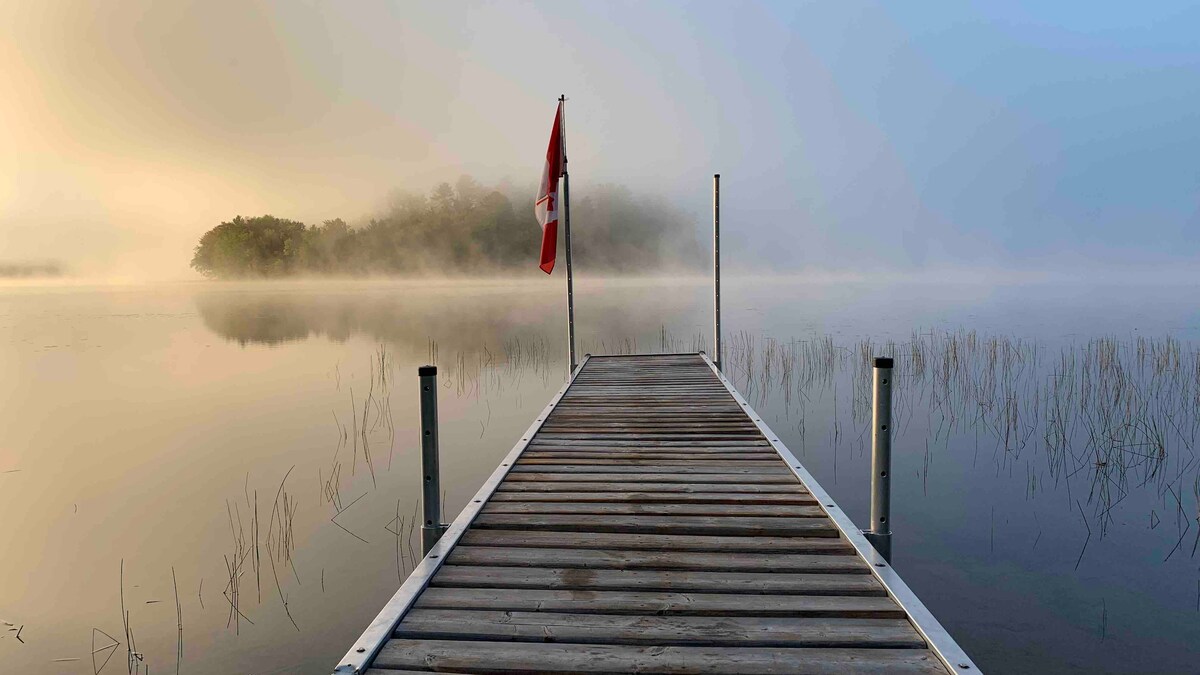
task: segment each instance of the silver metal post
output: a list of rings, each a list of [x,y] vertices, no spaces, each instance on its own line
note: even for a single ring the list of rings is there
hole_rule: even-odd
[[[714,248],[714,364],[720,369],[723,362],[721,322],[720,281],[720,233],[719,229],[720,219],[720,174],[714,174],[713,181],[713,226]]]
[[[437,366],[422,366],[418,369],[420,388],[421,444],[422,449],[421,464],[423,479],[422,503],[424,520],[421,528],[423,555],[428,553],[446,529],[441,520],[441,502],[439,460],[437,398]]]
[[[872,459],[870,526],[864,533],[866,538],[886,560],[891,561],[891,532],[890,503],[892,412],[891,402],[893,358],[878,357],[874,359],[873,378]]]
[[[569,187],[569,173],[566,167],[566,159],[564,155],[562,180],[563,184],[563,213],[566,265],[568,312],[568,329],[570,372],[574,372],[577,365],[574,313],[573,289],[572,245],[571,236]],[[565,123],[565,95],[560,97],[560,102],[562,109],[560,132],[565,155],[566,140]]]

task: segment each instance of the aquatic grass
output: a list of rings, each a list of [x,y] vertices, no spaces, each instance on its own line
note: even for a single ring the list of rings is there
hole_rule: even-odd
[[[726,372],[745,395],[761,405],[778,395],[786,418],[798,417],[792,428],[803,429],[809,403],[832,395],[829,439],[835,464],[843,441],[849,438],[853,447],[865,452],[871,405],[871,371],[876,355],[894,358],[893,415],[897,437],[905,434],[918,410],[925,415],[930,433],[920,471],[926,488],[934,451],[967,434],[976,437],[976,454],[990,437],[996,471],[1010,473],[1023,461],[1029,499],[1040,490],[1065,487],[1070,493],[1074,477],[1088,475],[1086,503],[1102,537],[1114,520],[1114,512],[1135,489],[1154,489],[1164,496],[1178,492],[1178,480],[1196,473],[1195,443],[1200,423],[1200,351],[1171,338],[1101,336],[1050,352],[1036,340],[962,330],[914,332],[906,342],[861,339],[839,346],[830,335],[785,341],[740,331],[729,335]],[[1032,450],[1049,478],[1044,482],[1024,455]],[[847,434],[840,401],[847,400],[853,431]],[[1172,498],[1169,509],[1179,515],[1188,500]]]
[[[179,599],[178,586],[174,566],[171,567],[172,579],[172,584],[174,592],[175,600],[177,624],[176,674],[179,674],[183,657],[183,641],[184,633],[182,615],[182,606]]]

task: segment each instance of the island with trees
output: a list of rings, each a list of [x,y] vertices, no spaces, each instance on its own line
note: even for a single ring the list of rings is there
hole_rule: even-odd
[[[236,217],[203,234],[190,265],[206,277],[226,279],[317,275],[486,274],[524,267],[535,268],[541,234],[533,213],[533,197],[518,198],[464,176],[453,186],[444,182],[427,195],[410,193],[397,195],[386,211],[355,227],[339,218],[313,225],[274,216]],[[591,269],[618,271],[648,271],[654,267],[693,268],[703,260],[693,217],[662,199],[637,195],[622,186],[602,185],[576,195],[571,204],[573,255]]]

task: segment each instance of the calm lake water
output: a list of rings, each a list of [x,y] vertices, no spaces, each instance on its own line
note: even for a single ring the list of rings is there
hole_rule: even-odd
[[[566,378],[562,280],[407,282],[186,283],[151,286],[0,286],[0,647],[0,672],[64,673],[133,672],[238,673],[328,672],[396,588],[420,544],[410,530],[419,499],[416,366],[433,360],[440,366],[442,465],[447,520],[457,513]],[[814,283],[782,278],[729,278],[723,283],[728,372],[780,436],[857,522],[864,523],[868,502],[869,355],[897,357],[893,501],[895,567],[986,672],[1200,672],[1200,475],[1196,447],[1200,430],[1200,287],[1073,284]],[[579,283],[577,314],[582,353],[708,349],[711,311],[707,285],[699,280],[584,280]]]

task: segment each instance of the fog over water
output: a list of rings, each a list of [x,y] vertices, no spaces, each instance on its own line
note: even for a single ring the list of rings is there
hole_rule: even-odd
[[[673,201],[706,227],[711,174],[724,175],[728,265],[750,269],[1016,269],[1035,272],[1181,268],[1194,261],[1200,220],[1192,158],[1200,152],[1198,10],[1192,3],[1162,2],[1149,7],[1074,3],[986,6],[939,3],[901,9],[878,3],[491,3],[317,4],[286,2],[102,3],[92,0],[53,0],[0,6],[0,261],[58,259],[77,275],[112,279],[189,278],[190,251],[203,232],[232,216],[269,213],[314,224],[337,216],[354,223],[380,211],[396,189],[423,191],[467,173],[488,184],[532,185],[539,175],[556,95],[568,95],[568,152],[577,195],[609,182]]]

